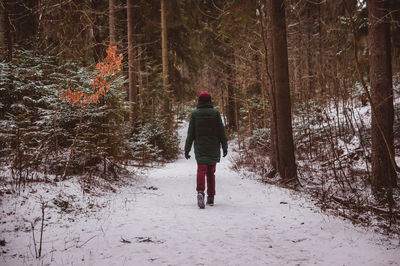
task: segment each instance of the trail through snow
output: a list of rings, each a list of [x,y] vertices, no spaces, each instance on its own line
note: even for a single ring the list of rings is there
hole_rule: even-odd
[[[225,158],[217,165],[215,206],[208,206],[202,211],[196,206],[195,178],[196,163],[193,155],[189,161],[183,158],[159,168],[150,170],[147,178],[140,183],[139,188],[125,187],[111,200],[106,212],[99,218],[89,218],[60,228],[55,224],[47,226],[45,234],[43,265],[250,265],[400,265],[400,250],[398,240],[390,242],[385,237],[330,215],[323,214],[301,195],[294,192],[242,178],[229,168],[229,160]],[[41,260],[4,257],[0,259],[0,265],[31,265],[42,264]],[[17,249],[26,249],[32,233],[26,233],[24,237],[20,236],[10,243]],[[181,128],[180,133],[183,143],[186,128]]]

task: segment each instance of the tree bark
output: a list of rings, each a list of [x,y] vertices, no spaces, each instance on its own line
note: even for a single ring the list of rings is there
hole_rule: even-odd
[[[134,37],[135,33],[134,10],[134,0],[127,0],[127,11],[128,45],[128,64],[129,70],[128,68],[129,82],[129,92],[128,90],[131,113],[130,111],[130,122],[132,126],[135,122],[136,112],[136,100],[137,96],[136,85],[136,77],[134,69],[135,63],[135,48],[134,50],[135,41]]]
[[[167,36],[167,24],[166,15],[167,17],[166,11],[165,0],[161,0],[161,22],[162,54],[162,64],[163,86],[165,96],[164,109],[166,113],[166,115],[169,115],[170,111],[169,88],[168,89],[169,84],[168,57]]]
[[[313,68],[312,56],[313,42],[312,44],[313,36],[313,31],[314,21],[312,16],[311,11],[313,7],[311,3],[307,2],[306,9],[307,7],[307,13],[306,13],[308,25],[307,26],[307,35],[306,54],[307,58],[306,62],[307,70],[307,86],[306,90],[307,94],[307,99],[312,99],[314,94],[314,84],[313,79],[314,81]]]
[[[391,154],[394,154],[393,141],[393,123],[394,119],[393,96],[390,33],[390,24],[387,17],[389,10],[389,0],[369,0],[368,2],[369,36],[368,34],[369,42],[370,80],[371,86],[371,98],[375,107],[372,117],[371,131],[372,137],[372,168],[371,183],[374,188],[396,187],[396,176],[394,168],[391,161],[390,154],[385,143],[385,138],[390,148]]]
[[[144,123],[145,119],[144,118],[144,105],[143,101],[144,93],[143,78],[142,71],[142,55],[143,51],[141,46],[138,46],[137,53],[136,65],[137,67],[137,78],[138,88],[137,93],[138,91],[137,102],[137,107],[138,113],[137,117],[140,117],[139,121]]]
[[[228,111],[227,116],[228,124],[228,128],[233,131],[237,131],[236,130],[238,126],[238,122],[236,119],[236,111],[235,109],[237,105],[236,102],[235,95],[234,82],[233,63],[234,53],[232,48],[228,48],[228,57],[232,57],[226,61],[227,84],[227,97]]]
[[[0,49],[3,50],[5,49],[6,45],[6,16],[5,5],[4,0],[0,0]]]
[[[98,15],[97,15],[95,11],[98,10],[101,3],[101,0],[92,0],[91,6],[93,11],[94,11],[93,20],[94,22],[92,26],[93,32],[93,53],[95,62],[97,62],[102,61],[105,55],[105,50],[102,44],[103,43],[103,39],[101,35]]]
[[[323,24],[322,23],[321,10],[321,6],[319,3],[318,8],[318,57],[318,82],[318,86],[320,90],[320,95],[324,95],[324,89],[325,85],[324,82],[324,78],[323,76],[325,72],[323,61],[323,52],[324,52],[322,48],[323,42],[323,33],[322,28]]]
[[[264,85],[268,85],[268,93],[270,112],[270,153],[269,151],[270,162],[272,169],[270,175],[274,175],[278,167],[278,144],[276,122],[276,102],[274,84],[273,54],[271,52],[273,49],[272,37],[271,20],[271,0],[266,0],[264,9],[263,11],[261,5],[259,8],[261,16],[260,17],[260,29],[263,42],[264,50],[264,63],[263,65],[265,69],[266,81],[263,81]],[[264,22],[266,22],[266,27],[264,26]]]
[[[12,24],[11,26],[11,24],[13,11],[13,5],[15,4],[7,2],[10,0],[3,0],[4,5],[5,31],[5,36],[7,47],[7,54],[6,59],[8,62],[12,62],[13,52],[14,39],[15,31]]]
[[[275,59],[273,63],[274,67],[274,87],[275,89],[277,124],[276,124],[278,136],[278,148],[279,152],[278,159],[278,169],[280,174],[283,179],[297,179],[292,130],[291,117],[291,105],[289,79],[288,62],[287,41],[286,32],[285,9],[284,0],[272,0],[271,11],[272,35],[273,55]]]
[[[400,1],[391,0],[391,10],[396,12],[392,12],[391,16],[392,16],[391,30],[392,44],[392,58],[396,58],[399,59],[400,57],[400,5]],[[400,71],[400,60],[393,60],[393,72],[396,73]]]
[[[115,0],[109,0],[109,30],[110,44],[115,45],[116,45],[116,34],[115,32],[116,28],[116,24],[115,20],[116,16],[115,7]]]
[[[267,80],[265,70],[266,67],[264,62],[266,62],[266,60],[264,57],[267,55],[263,55],[261,66],[262,67],[261,74],[261,89],[262,107],[263,113],[262,126],[263,128],[267,128],[267,119],[268,115],[267,113],[267,109],[266,102],[267,104],[266,95],[267,95],[266,88],[267,90],[266,86]]]
[[[271,146],[270,159],[273,170],[277,171],[279,164],[279,153],[278,140],[277,123],[276,100],[276,90],[274,82],[274,54],[271,52],[275,49],[273,48],[272,33],[273,35],[271,24],[271,0],[266,0],[268,9],[266,19],[267,17],[267,30],[266,43],[267,47],[266,52],[266,60],[267,73],[269,77],[269,90],[270,112],[270,124]]]

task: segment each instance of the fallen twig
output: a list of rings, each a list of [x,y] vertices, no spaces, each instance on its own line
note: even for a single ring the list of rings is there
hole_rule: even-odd
[[[96,236],[97,235],[93,236],[87,240],[82,244],[80,245],[76,245],[76,248],[81,248],[82,247],[91,240],[96,237]]]
[[[127,244],[131,243],[131,241],[124,239],[121,235],[121,242],[123,243],[127,243]]]

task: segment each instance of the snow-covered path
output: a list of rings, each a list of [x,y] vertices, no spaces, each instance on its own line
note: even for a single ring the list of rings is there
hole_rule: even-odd
[[[196,204],[195,179],[196,164],[193,155],[191,160],[182,159],[157,169],[151,170],[139,189],[126,187],[110,202],[110,206],[101,218],[89,218],[60,229],[53,225],[49,225],[45,232],[45,255],[43,259],[45,265],[233,265],[400,265],[400,245],[389,244],[382,236],[353,225],[339,218],[320,213],[312,204],[293,192],[242,178],[236,173],[229,169],[229,159],[224,159],[217,165],[215,206],[200,210]],[[7,262],[11,265],[21,265],[18,258],[4,260],[0,257],[0,265]],[[24,264],[42,264],[38,260],[24,258]],[[29,241],[27,235],[25,247]],[[24,243],[19,243],[22,249]]]

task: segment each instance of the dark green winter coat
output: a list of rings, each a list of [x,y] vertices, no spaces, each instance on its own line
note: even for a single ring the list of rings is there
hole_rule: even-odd
[[[194,150],[197,163],[204,164],[214,164],[220,161],[220,154],[221,145],[224,152],[228,150],[227,141],[220,113],[215,109],[213,107],[211,101],[199,101],[196,110],[192,112],[189,125],[185,146],[185,152],[189,153],[194,140]]]

